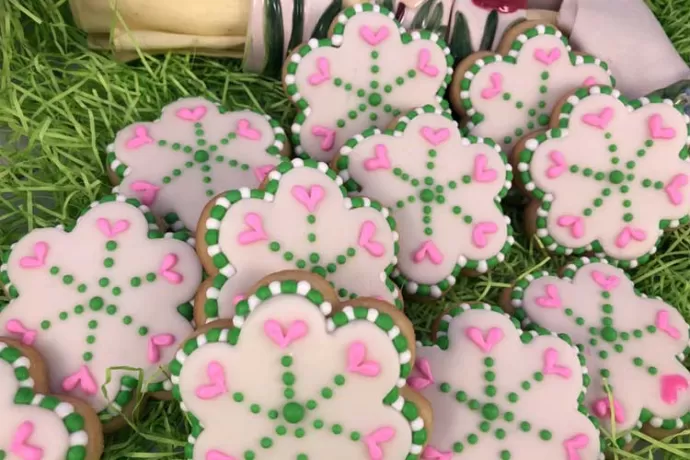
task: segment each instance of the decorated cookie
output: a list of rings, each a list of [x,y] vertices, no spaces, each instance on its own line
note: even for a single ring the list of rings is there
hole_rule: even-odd
[[[397,268],[393,275],[409,293],[437,297],[454,284],[462,269],[485,272],[503,260],[513,241],[509,218],[503,215],[500,200],[511,186],[512,172],[500,150],[492,141],[471,137],[463,138],[451,116],[431,106],[425,106],[400,118],[394,128],[383,133],[373,128],[349,141],[342,149],[337,165],[348,189],[360,191],[363,195],[376,199],[393,210],[393,216],[399,225],[400,249]]]
[[[146,391],[154,392],[171,389],[162,370],[170,360],[178,344],[190,334],[191,300],[201,280],[201,268],[193,248],[184,240],[188,236],[183,232],[165,235],[158,230],[153,215],[136,200],[118,196],[109,196],[93,204],[69,231],[58,228],[34,230],[20,240],[5,258],[1,267],[0,280],[13,299],[0,314],[0,332],[36,348],[50,364],[50,387],[52,392],[64,392],[88,401],[105,422],[119,414],[134,398],[133,390],[141,383]],[[141,374],[144,382],[137,382]]]
[[[516,284],[510,295],[509,307],[526,323],[534,323],[558,333],[567,333],[575,342],[586,346],[587,363],[592,380],[586,399],[587,408],[611,431],[612,422],[618,435],[648,422],[652,427],[667,429],[681,428],[690,421],[690,372],[681,364],[688,352],[689,327],[676,309],[657,298],[649,298],[636,292],[632,282],[621,269],[613,267],[604,260],[582,258],[567,266],[562,278],[543,272],[528,276]],[[621,445],[630,439],[629,435],[618,438]]]
[[[473,135],[493,138],[509,154],[519,139],[526,134],[547,127],[554,106],[564,97],[579,87],[601,84],[606,85],[614,83],[606,64],[596,58],[572,53],[567,40],[561,32],[552,26],[526,23],[508,31],[498,49],[498,55],[477,54],[469,57],[460,64],[456,70],[450,95],[455,109],[468,117],[467,127]]]
[[[434,427],[427,446],[422,454],[422,460],[483,459],[519,460],[538,459],[561,460],[598,460],[600,453],[599,433],[594,420],[590,420],[580,403],[589,380],[584,365],[584,359],[565,337],[560,338],[543,330],[528,332],[521,331],[517,322],[491,305],[462,305],[453,308],[441,318],[434,344],[418,346],[415,367],[407,384],[417,390],[431,403],[434,414]]]
[[[403,314],[390,305],[373,299],[363,299],[345,306],[327,300],[336,293],[319,290],[324,281],[317,277],[315,283],[303,280],[268,281],[246,300],[239,303],[234,321],[219,321],[209,325],[185,343],[170,366],[174,395],[189,414],[193,427],[185,453],[188,459],[228,460],[274,458],[303,460],[312,459],[414,460],[419,458],[425,443],[431,414],[427,402],[405,385],[414,362],[412,326]]]
[[[102,438],[101,427],[97,416],[88,405],[74,399],[47,395],[47,379],[45,366],[36,352],[7,339],[0,339],[0,422],[0,459],[41,460],[99,460],[102,450]]]
[[[168,224],[175,230],[185,228],[195,231],[201,210],[213,196],[229,189],[258,186],[289,150],[285,134],[278,124],[269,117],[248,110],[232,112],[202,98],[185,98],[165,107],[159,120],[152,123],[134,123],[119,132],[113,144],[108,147],[108,163],[118,187],[116,191],[126,196],[137,198],[157,215],[165,217]]]
[[[675,228],[690,221],[690,165],[687,160],[688,153],[690,118],[674,108],[672,102],[654,98],[629,101],[609,87],[594,87],[579,90],[555,111],[550,131],[524,140],[518,146],[521,150],[518,159],[519,177],[525,188],[540,204],[539,209],[527,218],[535,224],[537,234],[548,249],[560,254],[591,252],[617,260],[624,267],[634,267],[647,261],[656,250],[657,240],[664,230]]]
[[[435,33],[424,31],[406,33],[393,18],[393,14],[377,5],[365,3],[347,9],[339,15],[330,39],[310,41],[295,51],[286,63],[284,81],[288,96],[297,105],[299,112],[292,128],[292,137],[296,153],[329,162],[348,138],[370,127],[384,128],[396,117],[414,108],[429,104],[440,105],[452,74],[452,58],[442,39]]]

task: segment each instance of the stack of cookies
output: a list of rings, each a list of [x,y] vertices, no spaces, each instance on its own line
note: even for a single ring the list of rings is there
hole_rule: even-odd
[[[299,110],[288,135],[274,119],[251,111],[233,111],[201,98],[185,98],[165,107],[159,120],[123,127],[107,152],[114,192],[87,208],[73,228],[36,229],[23,237],[3,259],[0,281],[12,300],[0,315],[0,408],[0,459],[97,459],[102,449],[102,433],[123,427],[143,395],[176,398],[192,424],[184,457],[209,460],[297,459],[390,460],[512,459],[597,460],[612,440],[621,449],[633,443],[633,429],[661,436],[690,423],[690,373],[684,366],[690,327],[674,307],[637,291],[626,271],[654,258],[661,235],[690,223],[690,118],[670,101],[650,97],[629,101],[618,90],[605,62],[573,51],[563,33],[551,25],[523,21],[508,28],[495,54],[482,52],[455,63],[440,35],[429,31],[405,31],[387,9],[364,3],[340,12],[327,39],[310,41],[292,52],[283,71],[284,90]],[[418,337],[405,313],[405,300],[439,300],[462,277],[482,275],[505,262],[516,240],[501,201],[522,194],[526,198],[524,226],[548,252],[571,257],[560,273],[529,273],[504,292],[500,306],[472,302],[452,305],[434,324],[432,337]]]

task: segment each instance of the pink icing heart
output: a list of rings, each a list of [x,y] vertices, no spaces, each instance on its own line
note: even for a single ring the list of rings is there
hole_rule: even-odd
[[[308,190],[304,186],[296,185],[291,190],[291,195],[311,213],[315,212],[319,204],[325,196],[325,192],[322,186],[318,185],[311,185]]]
[[[387,426],[378,429],[365,436],[363,441],[367,448],[370,460],[382,460],[384,457],[383,451],[380,445],[389,441],[395,437],[396,433],[394,428]]]
[[[257,167],[254,168],[254,172],[255,176],[259,182],[259,183],[263,182],[266,177],[275,167],[276,166],[270,165],[265,165]]]
[[[182,283],[184,279],[182,274],[173,270],[178,262],[178,255],[170,253],[165,256],[164,257],[159,270],[159,274],[163,276],[169,283],[174,284],[178,284]]]
[[[126,144],[126,148],[131,149],[137,149],[145,145],[153,143],[154,139],[149,136],[147,128],[143,126],[138,126],[134,128],[134,136],[127,140]]]
[[[422,453],[421,460],[452,460],[453,456],[451,452],[443,452],[431,446],[426,446]]]
[[[353,342],[348,349],[347,364],[346,368],[348,372],[355,373],[368,377],[375,377],[379,375],[380,371],[380,365],[377,361],[366,360],[367,353],[367,349],[364,343],[360,342]]]
[[[483,154],[477,154],[474,160],[473,177],[475,181],[482,183],[487,183],[492,182],[498,177],[497,171],[488,167],[488,158]]]
[[[562,305],[562,301],[559,294],[558,289],[555,285],[550,284],[545,286],[545,291],[546,295],[541,297],[537,297],[535,301],[538,306],[545,308],[560,308]]]
[[[8,333],[15,335],[19,335],[22,343],[26,345],[33,345],[36,339],[37,331],[32,329],[27,328],[20,320],[16,319],[11,319],[6,323],[5,328]]]
[[[418,55],[417,66],[417,70],[428,76],[432,77],[436,77],[439,73],[439,68],[431,64],[430,65],[431,54],[428,48],[424,48],[419,51]]]
[[[360,37],[367,43],[372,46],[376,46],[382,42],[388,37],[390,32],[387,27],[383,26],[380,27],[375,31],[367,25],[360,26],[359,33]]]
[[[487,235],[491,234],[495,234],[498,230],[498,226],[493,222],[482,222],[476,224],[473,229],[472,234],[472,241],[474,245],[479,248],[485,248],[488,244],[488,239]]]
[[[435,382],[430,365],[429,361],[425,358],[421,358],[416,361],[414,369],[419,375],[409,377],[407,382],[410,387],[417,390],[421,390],[431,385]]]
[[[564,441],[563,445],[566,451],[567,460],[582,460],[582,459],[578,451],[585,448],[589,443],[589,438],[587,435],[580,433]]]
[[[481,92],[481,97],[486,100],[489,100],[494,98],[502,93],[503,89],[502,82],[503,84],[503,77],[501,73],[493,72],[489,78],[490,86],[484,88]]]
[[[593,401],[591,408],[593,413],[598,417],[604,419],[608,419],[611,415],[611,405],[609,399],[605,397]],[[617,423],[624,423],[626,419],[625,414],[624,408],[620,402],[614,399],[613,402],[613,406],[615,414],[614,418]]]
[[[235,456],[228,455],[218,450],[210,450],[206,452],[205,460],[237,460]]]
[[[186,121],[197,122],[205,116],[207,112],[207,108],[204,106],[198,106],[193,108],[182,108],[176,111],[176,116],[179,118]]]
[[[543,373],[546,375],[557,375],[566,379],[569,379],[572,373],[571,369],[567,367],[558,364],[559,354],[557,350],[553,348],[549,348],[545,350],[543,358]]]
[[[167,333],[161,333],[153,336],[149,338],[148,347],[148,352],[147,357],[150,363],[156,363],[160,362],[161,357],[160,348],[172,346],[175,342],[175,336],[171,334]]]
[[[561,56],[561,52],[559,48],[551,48],[548,52],[544,49],[540,48],[535,50],[534,55],[535,59],[540,62],[548,66],[557,61]]]
[[[440,128],[436,130],[428,126],[426,126],[421,129],[421,134],[424,139],[432,145],[437,146],[446,141],[447,141],[450,136],[450,130],[446,128]]]
[[[44,266],[45,262],[49,249],[48,243],[40,241],[34,244],[33,248],[34,256],[26,256],[21,258],[19,262],[20,267],[27,269],[40,268]]]
[[[264,324],[264,332],[272,341],[282,349],[286,348],[291,344],[307,335],[308,331],[307,323],[300,320],[293,321],[288,327],[287,331],[284,331],[280,323],[274,320],[267,320]]]
[[[687,390],[690,385],[684,376],[677,374],[669,374],[661,377],[661,397],[664,402],[668,404],[675,404],[678,400],[678,392]]]
[[[236,132],[238,136],[249,140],[256,141],[261,140],[261,132],[253,128],[252,127],[250,121],[246,119],[240,119],[237,124],[237,130]]]
[[[317,86],[331,79],[330,70],[330,64],[327,58],[323,57],[319,57],[316,62],[317,71],[308,77],[308,83],[313,86]]]
[[[606,107],[597,114],[592,113],[583,115],[582,120],[587,125],[603,130],[607,128],[609,124],[612,120],[614,116],[614,109],[610,107]]]
[[[206,373],[210,383],[201,385],[198,386],[195,391],[196,396],[204,400],[213,399],[227,393],[228,389],[225,375],[225,371],[221,363],[217,361],[211,361],[207,366]]]
[[[368,171],[372,171],[380,169],[389,170],[391,167],[391,163],[388,156],[388,151],[386,146],[382,144],[379,144],[375,146],[373,157],[369,158],[364,161],[364,168]]]
[[[322,138],[321,142],[320,147],[323,151],[329,151],[335,146],[335,141],[336,131],[332,129],[320,125],[312,127],[312,135]]]
[[[358,241],[358,245],[364,249],[370,254],[375,257],[381,257],[385,252],[385,248],[383,244],[373,240],[377,230],[375,222],[370,221],[364,221],[361,226]]]
[[[551,164],[547,171],[547,177],[551,179],[557,178],[565,172],[567,168],[567,165],[565,161],[564,156],[561,151],[551,151],[549,155],[550,160]]]
[[[103,218],[99,218],[97,221],[97,226],[103,235],[110,238],[114,237],[119,234],[127,230],[130,226],[130,222],[126,220],[118,220],[112,225],[109,219]]]
[[[565,215],[558,218],[557,224],[562,227],[569,227],[571,234],[574,238],[580,238],[584,236],[584,222],[583,218],[575,216]]]
[[[596,85],[597,83],[597,79],[591,75],[584,80],[582,85],[586,87],[590,87]]]
[[[663,139],[664,140],[670,140],[675,138],[676,134],[676,130],[671,127],[663,127],[663,117],[659,114],[655,114],[650,117],[648,121],[648,125],[651,137],[655,140]]]
[[[32,436],[35,428],[33,423],[29,421],[24,421],[19,426],[14,433],[9,450],[10,452],[23,460],[43,460],[43,449],[30,444],[29,440]]]
[[[75,390],[78,386],[86,395],[95,395],[97,392],[97,385],[89,369],[85,364],[77,372],[65,378],[62,382],[62,388],[66,393]]]
[[[248,229],[238,234],[238,243],[241,245],[248,245],[260,241],[267,240],[268,237],[264,230],[262,217],[258,214],[254,213],[247,213],[244,218],[244,222]]]
[[[420,246],[413,254],[413,261],[418,264],[428,257],[433,264],[438,265],[442,263],[444,258],[443,254],[440,251],[432,240],[428,240],[423,243]]]
[[[647,235],[645,231],[641,229],[632,227],[627,225],[619,234],[615,242],[616,246],[622,249],[628,246],[632,240],[638,241],[643,241],[646,239]]]
[[[605,291],[610,291],[614,289],[619,285],[620,279],[615,275],[608,276],[601,272],[597,271],[593,271],[591,275],[593,280]]]
[[[677,340],[681,338],[681,334],[679,330],[670,324],[670,316],[669,312],[665,310],[662,310],[657,313],[655,323],[656,327],[661,331],[665,333],[672,338]]]
[[[684,196],[680,189],[688,185],[689,180],[687,175],[683,174],[676,174],[670,181],[665,188],[667,195],[672,204],[677,206],[682,204],[684,200]]]
[[[157,194],[160,189],[160,187],[154,185],[148,182],[144,181],[137,181],[130,184],[130,189],[138,196],[140,200],[144,205],[149,206],[156,200]]]
[[[489,329],[485,335],[478,327],[471,327],[466,329],[466,337],[470,340],[481,350],[485,353],[488,353],[503,339],[504,335],[503,331],[499,328],[495,327]]]

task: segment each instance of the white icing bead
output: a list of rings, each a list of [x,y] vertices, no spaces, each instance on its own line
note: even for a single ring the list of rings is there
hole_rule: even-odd
[[[66,402],[61,402],[55,407],[54,411],[60,418],[64,418],[73,413],[74,411],[74,407],[70,404]]]
[[[297,292],[299,295],[306,296],[312,288],[310,284],[311,283],[309,283],[305,281],[299,281],[297,285]]]
[[[199,348],[204,346],[207,342],[207,338],[205,334],[203,334],[196,337],[196,341],[197,345]]]

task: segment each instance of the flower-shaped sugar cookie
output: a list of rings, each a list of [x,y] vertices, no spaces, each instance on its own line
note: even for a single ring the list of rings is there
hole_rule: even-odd
[[[462,304],[453,308],[441,318],[434,344],[418,345],[416,364],[407,385],[421,392],[431,404],[434,412],[434,428],[422,456],[423,460],[498,459],[505,460],[598,460],[601,446],[595,420],[589,418],[580,403],[589,380],[584,367],[584,359],[566,337],[560,338],[543,330],[522,332],[517,322],[496,308],[491,306]]]
[[[102,438],[101,427],[97,416],[88,405],[75,399],[47,395],[47,379],[45,366],[36,352],[7,339],[0,339],[0,422],[0,459],[43,460],[98,460],[102,451]]]
[[[108,146],[108,163],[115,183],[119,184],[116,191],[126,196],[137,198],[176,230],[183,228],[195,231],[203,207],[214,196],[229,189],[258,186],[266,176],[281,160],[281,156],[289,153],[286,135],[277,122],[266,116],[248,110],[231,112],[203,98],[184,98],[163,108],[161,118],[153,123],[136,123],[121,130],[112,145]]]
[[[396,117],[413,109],[427,104],[444,105],[443,96],[452,74],[452,56],[438,34],[426,31],[405,32],[394,19],[393,14],[377,5],[362,3],[345,10],[339,15],[330,40],[312,40],[296,50],[286,62],[284,81],[288,96],[297,105],[299,112],[292,128],[292,137],[296,153],[322,161],[331,161],[346,140],[370,127],[384,128]]]
[[[552,26],[527,22],[508,31],[498,49],[499,54],[488,56],[484,53],[469,57],[460,64],[456,70],[450,96],[456,110],[468,116],[470,120],[466,126],[473,135],[493,138],[510,155],[512,148],[523,135],[547,126],[554,107],[561,99],[578,88],[595,84],[611,85],[615,82],[611,77],[606,64],[593,57],[572,53],[567,40],[560,31]]]
[[[155,217],[135,199],[127,199],[123,196],[108,196],[91,206],[70,232],[60,228],[38,229],[31,232],[14,245],[1,268],[0,280],[13,299],[0,314],[0,334],[8,335],[36,348],[51,365],[50,386],[52,391],[69,393],[90,403],[104,421],[109,421],[134,401],[133,391],[141,374],[145,391],[156,392],[170,389],[169,382],[161,370],[171,358],[177,345],[191,333],[192,328],[187,317],[191,317],[191,300],[201,280],[201,267],[193,248],[185,241],[186,233],[169,234],[167,239],[157,228]]]
[[[505,158],[492,141],[471,137],[463,138],[451,116],[431,106],[425,106],[400,118],[394,129],[386,131],[368,130],[346,143],[336,163],[347,189],[360,191],[362,195],[376,199],[393,210],[392,214],[399,226],[400,246],[397,269],[393,276],[412,294],[437,297],[454,284],[462,269],[485,272],[503,260],[513,241],[509,218],[503,215],[500,200],[511,186],[512,171]]]
[[[690,210],[690,164],[687,160],[689,143],[690,117],[681,113],[670,101],[648,98],[629,101],[609,87],[594,87],[579,90],[558,108],[552,120],[552,131],[522,141],[518,161],[519,179],[535,199],[541,201],[540,208],[527,219],[536,220],[536,232],[548,249],[561,254],[590,252],[616,259],[622,267],[634,267],[647,261],[656,250],[657,241],[662,232],[688,222]]]
[[[688,352],[689,327],[677,310],[659,299],[646,297],[636,292],[632,282],[621,269],[612,266],[603,260],[583,258],[566,267],[562,278],[543,272],[528,276],[516,284],[510,295],[510,304],[505,307],[517,310],[515,314],[526,323],[534,323],[558,333],[567,333],[573,341],[584,346],[592,383],[587,394],[586,403],[590,411],[611,429],[611,420],[615,423],[617,433],[622,433],[647,423],[654,427],[666,429],[677,429],[690,422],[690,372],[681,364]],[[630,437],[622,436],[618,441],[622,446]]]
[[[269,180],[262,190],[244,189],[228,192],[209,203],[202,218],[198,234],[198,251],[207,272],[213,276],[203,284],[195,301],[195,317],[197,324],[234,315],[234,304],[246,296],[251,287],[263,277],[281,270],[296,269],[311,271],[329,280],[342,300],[359,296],[378,297],[402,308],[398,290],[388,277],[395,265],[398,248],[394,222],[387,209],[367,198],[347,198],[340,178],[324,164],[309,160],[296,159],[281,164],[269,174]]]
[[[255,294],[238,304],[233,322],[217,321],[185,343],[170,366],[174,395],[189,414],[193,425],[186,451],[188,459],[228,460],[253,459],[416,460],[426,443],[430,412],[426,401],[405,385],[413,363],[414,335],[408,318],[388,304],[370,298],[347,305],[332,304],[336,297],[321,278],[314,281],[286,279],[278,281],[265,280]]]

